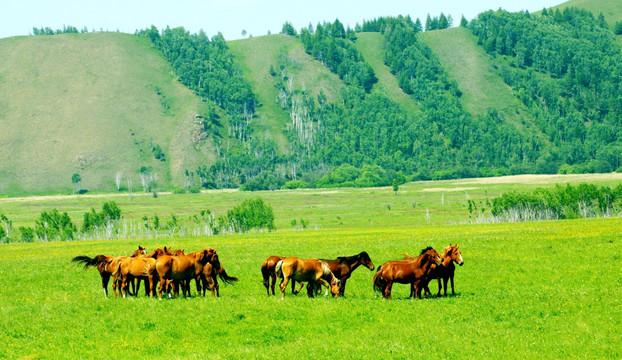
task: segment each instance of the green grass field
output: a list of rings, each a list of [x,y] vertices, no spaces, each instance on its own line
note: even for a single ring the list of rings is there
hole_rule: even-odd
[[[401,186],[397,196],[388,189],[347,189],[287,192],[267,192],[258,194],[275,208],[278,231],[225,236],[14,244],[1,245],[0,258],[0,358],[203,358],[232,359],[295,357],[340,358],[577,358],[619,359],[622,355],[622,281],[620,277],[622,218],[500,224],[468,224],[461,197],[475,199],[514,189],[523,190],[559,183],[589,181],[598,184],[619,184],[618,175],[592,176],[516,177],[416,183]],[[430,245],[440,250],[449,243],[459,243],[466,264],[456,270],[456,297],[408,300],[408,286],[394,285],[393,300],[384,300],[372,290],[372,272],[364,268],[357,269],[348,283],[345,298],[310,298],[288,294],[283,302],[277,297],[266,297],[259,270],[262,260],[273,254],[331,258],[367,251],[377,266]],[[228,273],[241,279],[237,285],[221,286],[221,298],[199,297],[158,300],[147,298],[105,299],[96,269],[85,270],[69,261],[76,255],[129,254],[140,244],[150,249],[166,245],[190,251],[215,246]],[[153,211],[157,201],[164,211],[178,212],[172,205],[200,208],[191,195],[174,200],[174,196],[133,200],[142,203],[124,214]],[[22,219],[36,214],[42,200],[2,200],[2,210],[20,208]],[[203,206],[212,200],[224,207],[252,194],[232,192],[195,196]],[[409,210],[398,210],[397,198],[415,199],[430,211],[430,224]],[[305,217],[317,222],[319,230],[293,231],[284,225],[293,217]],[[56,199],[58,207],[80,203],[75,199]],[[395,198],[391,211],[385,205]]]

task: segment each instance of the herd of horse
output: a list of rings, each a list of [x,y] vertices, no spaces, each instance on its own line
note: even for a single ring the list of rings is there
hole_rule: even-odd
[[[191,296],[190,283],[195,280],[197,293],[205,296],[207,289],[211,291],[212,297],[219,296],[218,277],[227,284],[237,282],[238,278],[228,275],[219,259],[216,249],[208,248],[186,254],[183,250],[173,250],[169,247],[158,248],[150,253],[140,246],[131,256],[120,256],[98,255],[93,258],[86,256],[75,256],[71,262],[82,263],[85,269],[92,266],[97,268],[100,274],[105,295],[108,298],[108,284],[112,278],[113,296],[117,297],[117,288],[120,296],[137,295],[142,281],[144,282],[146,295],[156,297],[156,288],[160,300],[164,291],[171,298],[171,291],[176,298],[181,287],[183,296]],[[312,297],[321,292],[322,286],[326,288],[325,297],[329,292],[335,297],[344,296],[347,282],[353,271],[361,265],[373,271],[375,266],[367,252],[362,252],[354,256],[340,257],[336,259],[303,259],[296,257],[271,256],[262,263],[261,270],[264,285],[268,296],[275,295],[277,278],[281,279],[279,285],[282,300],[291,281],[291,292],[297,295],[307,283],[307,296]],[[452,295],[455,295],[454,282],[455,264],[462,266],[464,262],[458,245],[449,244],[441,255],[431,247],[424,248],[418,256],[414,257],[404,254],[402,260],[389,261],[379,266],[373,278],[373,288],[381,293],[385,299],[391,299],[391,291],[393,283],[410,284],[410,297],[419,298],[431,296],[428,285],[431,280],[437,279],[439,297],[444,286],[444,296],[447,296],[448,281],[451,285]]]

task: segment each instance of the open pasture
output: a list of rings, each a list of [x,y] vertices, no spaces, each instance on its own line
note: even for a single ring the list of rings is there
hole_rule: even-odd
[[[280,230],[273,233],[187,238],[39,243],[1,245],[0,257],[0,358],[242,358],[417,358],[620,358],[622,338],[621,218],[485,225],[474,224],[409,226],[301,231]],[[373,272],[361,267],[351,275],[344,298],[308,298],[303,294],[266,297],[259,266],[270,254],[331,258],[368,251],[376,267],[407,252],[414,255],[429,244],[440,251],[449,243],[459,243],[466,264],[456,269],[456,297],[408,300],[408,285],[394,285],[393,300],[384,300],[372,290]],[[140,244],[151,250],[164,245],[191,251],[215,246],[228,273],[241,279],[236,285],[221,286],[220,298],[199,297],[158,300],[145,297],[143,291],[137,299],[104,298],[99,275],[95,269],[84,270],[70,261],[73,256],[105,254],[128,255]],[[434,294],[437,284],[429,284]]]

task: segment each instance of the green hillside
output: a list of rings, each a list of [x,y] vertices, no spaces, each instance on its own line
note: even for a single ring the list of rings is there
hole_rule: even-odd
[[[425,42],[438,57],[443,66],[457,83],[462,93],[460,100],[465,109],[474,115],[484,114],[488,109],[495,109],[504,115],[506,120],[522,131],[541,135],[538,129],[533,126],[533,117],[514,95],[512,90],[495,71],[490,60],[490,56],[486,54],[482,47],[477,45],[477,39],[468,29],[461,27],[426,32],[422,34]]]
[[[410,97],[400,88],[396,77],[391,73],[389,68],[384,63],[383,54],[384,40],[384,36],[378,33],[367,32],[357,34],[357,40],[355,44],[357,48],[363,55],[366,61],[371,65],[379,82],[374,86],[374,90],[385,94],[409,111],[416,111],[417,107],[415,101]]]
[[[277,34],[234,41],[228,43],[232,52],[242,68],[245,76],[250,81],[253,91],[257,96],[261,106],[256,115],[255,130],[260,133],[262,137],[275,139],[284,153],[288,147],[288,141],[284,136],[284,132],[290,121],[288,113],[278,105],[276,100],[279,94],[276,84],[286,78],[288,83],[291,78],[292,91],[308,90],[315,98],[321,90],[326,94],[328,101],[340,101],[339,91],[341,87],[340,80],[323,66],[306,54],[301,43],[294,38],[286,35]],[[275,72],[274,76],[270,74],[271,67]]]
[[[144,40],[135,36],[117,33],[93,33],[89,34],[8,38],[0,40],[0,94],[11,94],[0,99],[0,140],[3,150],[0,154],[0,193],[31,193],[69,191],[73,188],[72,173],[81,174],[83,189],[114,190],[116,172],[122,172],[122,184],[127,187],[129,177],[133,187],[141,188],[139,172],[141,166],[150,167],[162,186],[181,179],[182,171],[195,165],[199,151],[195,150],[190,141],[196,115],[201,105],[190,91],[176,81],[167,62]],[[165,161],[156,160],[151,148],[158,144],[164,153]],[[209,146],[204,146],[204,157],[210,158]]]
[[[226,42],[222,35],[191,34],[183,28],[139,30],[135,35],[116,33],[67,34],[0,39],[0,94],[10,94],[0,98],[0,196],[75,192],[72,174],[81,174],[81,189],[91,192],[117,191],[117,172],[124,191],[162,191],[182,187],[265,189],[341,186],[381,186],[403,181],[534,173],[575,173],[610,172],[622,168],[622,103],[619,97],[622,80],[621,36],[614,37],[597,15],[602,12],[611,28],[622,18],[622,5],[610,0],[573,0],[541,16],[499,10],[482,12],[465,27],[423,32],[409,17],[379,18],[347,31],[339,20],[282,34]],[[592,11],[594,17],[582,11],[567,10],[571,5]],[[142,181],[151,178],[151,187]]]

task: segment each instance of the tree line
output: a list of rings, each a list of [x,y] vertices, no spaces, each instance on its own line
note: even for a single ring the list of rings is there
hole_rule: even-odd
[[[156,214],[152,217],[144,216],[140,222],[122,222],[122,211],[114,201],[104,202],[101,211],[97,211],[93,208],[83,214],[83,220],[80,228],[73,222],[67,212],[61,212],[56,209],[42,211],[34,226],[21,226],[14,230],[12,221],[3,214],[0,214],[0,243],[45,241],[69,241],[87,239],[110,239],[140,237],[149,237],[182,235],[205,236],[221,234],[244,233],[251,231],[275,231],[273,208],[264,202],[260,197],[247,199],[223,215],[217,217],[209,209],[190,217],[191,225],[185,227],[181,225],[177,216],[173,213],[165,223]]]

